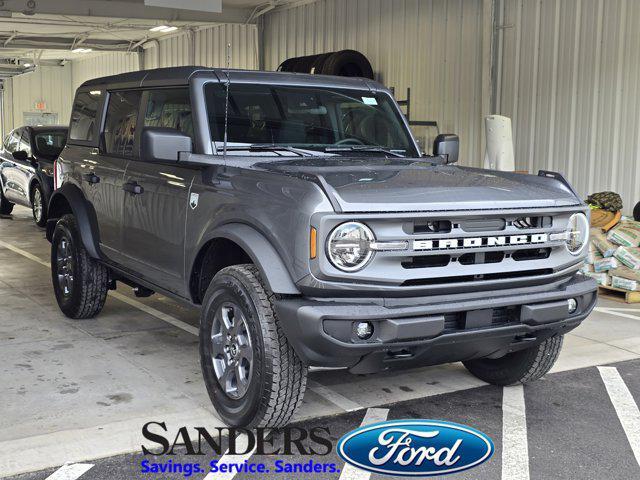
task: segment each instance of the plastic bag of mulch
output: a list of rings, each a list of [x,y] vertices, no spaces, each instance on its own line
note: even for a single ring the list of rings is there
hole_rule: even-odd
[[[592,278],[600,285],[606,286],[609,285],[610,279],[609,275],[605,273],[585,272],[584,271],[584,275],[585,275]]]
[[[625,247],[621,246],[616,249],[614,255],[621,263],[630,268],[636,270],[640,269],[640,248]]]
[[[607,237],[608,240],[616,244],[627,247],[638,247],[640,244],[640,222],[628,221],[623,221],[608,232]]]
[[[606,236],[600,231],[596,229],[591,229],[591,242],[601,254],[605,257],[612,257],[617,247],[617,245],[608,240]]]
[[[614,257],[607,257],[609,258],[604,258],[600,260],[596,260],[593,264],[594,272],[598,273],[605,272],[617,268],[619,264],[618,260]]]
[[[612,287],[630,291],[634,291],[638,290],[639,285],[637,281],[615,276],[611,276],[611,285]]]
[[[635,281],[640,283],[640,270],[631,269],[625,266],[620,266],[620,267],[613,269],[609,271],[609,275],[627,279]]]

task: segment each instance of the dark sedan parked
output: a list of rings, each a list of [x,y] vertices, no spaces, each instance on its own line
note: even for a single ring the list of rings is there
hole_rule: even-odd
[[[46,226],[48,201],[53,191],[54,160],[58,157],[66,142],[67,134],[67,128],[62,126],[25,126],[13,130],[4,140],[0,154],[0,214],[10,214],[15,203],[32,209],[34,220],[38,226]]]

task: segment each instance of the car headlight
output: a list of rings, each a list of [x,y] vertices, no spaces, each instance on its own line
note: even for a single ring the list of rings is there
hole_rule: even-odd
[[[363,224],[358,222],[347,222],[336,227],[331,233],[327,241],[327,252],[330,262],[337,268],[343,271],[350,272],[356,271],[362,269],[373,257],[374,251],[371,247],[375,239],[374,235],[370,228]]]
[[[589,239],[589,223],[586,216],[580,212],[572,215],[569,219],[567,227],[566,246],[569,252],[573,255],[579,255],[583,250]]]

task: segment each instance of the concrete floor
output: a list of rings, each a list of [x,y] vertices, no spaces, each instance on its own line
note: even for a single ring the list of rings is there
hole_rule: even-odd
[[[59,466],[67,462],[77,462],[139,451],[142,440],[140,426],[151,420],[165,421],[170,425],[198,425],[213,427],[221,424],[212,409],[201,378],[195,332],[199,312],[181,306],[166,298],[135,299],[125,287],[109,298],[102,314],[95,320],[73,321],[60,314],[53,296],[48,267],[49,247],[42,230],[35,226],[28,210],[17,207],[12,216],[0,218],[0,379],[3,403],[0,419],[0,477]],[[481,387],[485,384],[471,376],[459,363],[372,376],[353,376],[343,371],[312,372],[303,406],[296,417],[298,421],[309,421],[314,418]],[[602,300],[597,310],[577,329],[567,335],[561,357],[552,372],[557,373],[640,358],[640,313],[631,306]]]

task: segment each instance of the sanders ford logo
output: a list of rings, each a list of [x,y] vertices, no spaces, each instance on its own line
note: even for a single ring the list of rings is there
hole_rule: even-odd
[[[491,439],[481,432],[466,426],[443,421],[425,420],[399,420],[379,423],[357,429],[345,435],[339,440],[337,448],[340,457],[348,463],[368,471],[392,475],[423,476],[450,474],[478,466],[492,456],[494,449]]]

